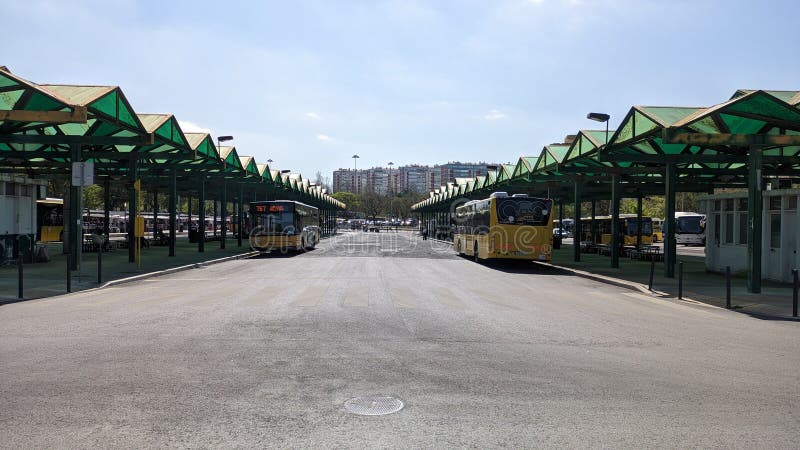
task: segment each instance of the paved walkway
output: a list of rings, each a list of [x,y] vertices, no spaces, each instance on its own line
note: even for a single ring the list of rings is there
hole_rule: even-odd
[[[792,319],[792,285],[777,283],[766,280],[762,281],[762,293],[756,294],[747,292],[745,275],[738,275],[731,278],[731,304],[735,310],[758,317],[773,319]],[[620,267],[615,269],[610,267],[610,257],[593,254],[582,254],[580,263],[574,261],[572,245],[563,245],[561,249],[554,251],[552,263],[555,265],[642,284],[648,285],[651,263],[647,261],[632,260],[625,257],[620,257]],[[683,263],[684,278],[683,297],[724,308],[726,299],[725,275],[706,271],[703,257],[678,254],[677,261]],[[672,296],[678,296],[678,266],[676,266],[674,279],[664,277],[664,262],[655,262],[653,289]]]
[[[197,244],[189,243],[187,237],[179,236],[176,242],[176,256],[168,257],[168,246],[153,246],[142,249],[141,269],[134,263],[128,263],[128,249],[119,249],[102,253],[102,283],[168,269],[237,255],[250,252],[246,239],[242,247],[238,247],[236,239],[227,239],[225,250],[221,250],[219,241],[205,242],[205,250],[202,254],[197,251]],[[24,299],[47,297],[66,293],[66,257],[62,253],[62,243],[54,243],[47,246],[50,263],[24,264]],[[99,287],[97,276],[98,256],[97,252],[82,254],[83,264],[80,273],[74,270],[72,281],[72,292]],[[0,303],[18,301],[18,269],[16,265],[0,266]]]

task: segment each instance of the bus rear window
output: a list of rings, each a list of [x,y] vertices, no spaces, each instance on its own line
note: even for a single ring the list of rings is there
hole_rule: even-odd
[[[551,200],[532,198],[500,198],[496,200],[498,223],[503,224],[532,225],[540,226],[548,224],[550,215],[551,205]]]

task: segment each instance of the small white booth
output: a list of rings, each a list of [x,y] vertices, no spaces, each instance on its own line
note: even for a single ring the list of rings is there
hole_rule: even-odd
[[[39,196],[43,195],[46,182],[42,180],[37,180],[18,175],[0,173],[0,261],[8,260],[15,257],[15,248],[21,248],[27,252],[31,251],[35,239],[37,223],[37,206],[36,201]]]
[[[792,282],[792,269],[800,267],[800,211],[797,206],[800,195],[800,189],[779,189],[763,191],[762,240],[762,279],[784,282]],[[748,193],[744,191],[718,194],[700,197],[700,210],[706,214],[706,270],[724,273],[726,266],[730,266],[732,273],[747,272],[748,251],[747,240],[747,209]]]

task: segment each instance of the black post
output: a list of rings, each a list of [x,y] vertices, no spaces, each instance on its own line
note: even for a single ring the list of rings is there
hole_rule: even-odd
[[[177,176],[176,169],[173,169],[170,174],[168,206],[169,212],[169,244],[168,256],[173,257],[175,256],[176,230],[177,226]]]
[[[24,287],[23,280],[23,266],[24,260],[23,256],[24,252],[20,248],[17,259],[18,265],[18,298],[21,299],[23,298],[23,285]],[[795,306],[796,304],[796,292],[795,294]],[[795,311],[796,313],[796,306]]]
[[[731,308],[731,275],[730,266],[726,266],[725,276],[726,280],[726,308],[729,309]]]
[[[678,285],[678,299],[682,299],[683,293],[683,263],[682,260],[679,264]]]
[[[793,317],[798,317],[798,291],[800,288],[800,281],[798,275],[798,269],[792,269],[793,277]]]
[[[198,244],[198,252],[203,253],[205,245],[205,206],[206,201],[205,192],[205,175],[201,175],[200,180],[200,187],[198,213]]]
[[[652,291],[653,289],[654,274],[655,266],[655,259],[651,257],[651,264],[649,278],[649,290]]]
[[[71,266],[70,268],[71,260],[70,262],[71,255],[67,253],[66,258],[66,271],[67,279],[66,277],[67,285],[67,292],[70,293],[72,292],[71,285]]]
[[[110,236],[110,206],[111,202],[110,187],[110,179],[106,178],[103,183],[104,191],[104,220],[103,233],[108,239]]]
[[[101,244],[98,250],[98,265],[97,274],[98,284],[102,284],[102,262],[103,244]]]
[[[226,181],[223,177],[222,182],[222,199],[220,203],[220,208],[221,234],[220,249],[226,249],[227,227],[227,222],[228,218],[227,213],[227,205],[228,203],[226,187]]]
[[[244,195],[243,184],[239,184],[238,204],[237,215],[238,213],[237,221],[238,219],[237,238],[237,246],[242,247],[243,234],[244,230],[244,201],[243,199]]]
[[[127,215],[128,219],[126,225],[128,248],[128,261],[132,263],[136,262],[136,249],[135,240],[136,242],[135,231],[136,216],[138,209],[138,192],[134,189],[134,184],[137,178],[138,162],[135,157],[130,160],[128,192],[129,203]]]

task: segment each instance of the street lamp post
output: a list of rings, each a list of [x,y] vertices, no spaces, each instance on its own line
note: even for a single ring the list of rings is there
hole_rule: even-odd
[[[619,208],[620,196],[619,175],[613,173],[611,187],[611,217],[611,268],[619,268],[619,252],[620,248],[619,223]],[[608,142],[608,135],[610,115],[605,113],[596,113],[590,112],[587,116],[587,118],[594,121],[606,123],[606,135],[604,149],[606,149]]]
[[[225,177],[223,173],[222,186],[221,211],[221,234],[220,249],[226,249],[227,218],[227,197]],[[217,136],[218,146],[218,152],[221,147],[220,143],[233,140],[233,136],[227,135],[225,136]]]
[[[354,194],[358,194],[358,190],[356,185],[356,181],[357,177],[356,178],[357,168],[357,159],[360,158],[359,155],[355,154],[352,157],[354,160],[353,185]]]

